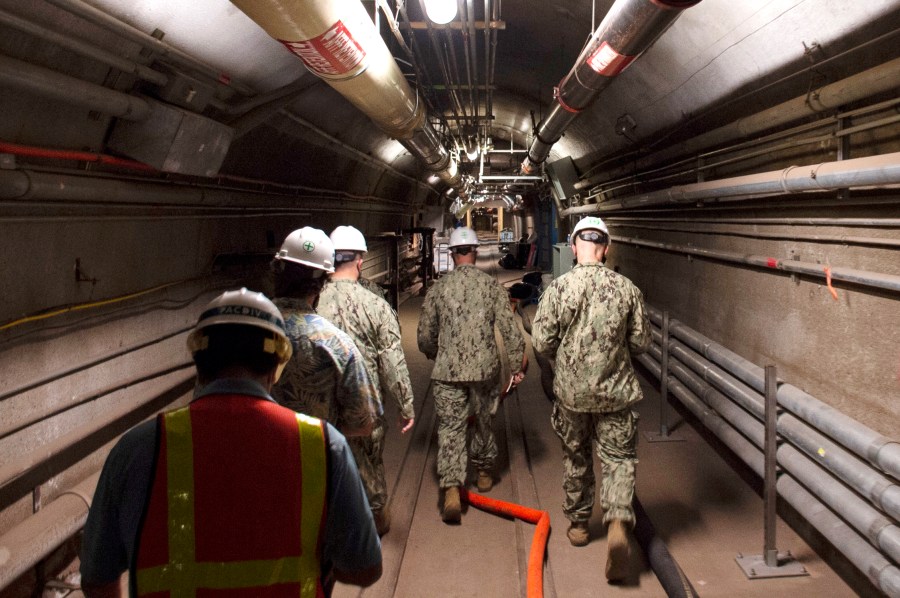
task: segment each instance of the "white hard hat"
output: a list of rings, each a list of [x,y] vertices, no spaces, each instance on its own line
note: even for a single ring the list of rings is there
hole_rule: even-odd
[[[291,262],[330,273],[334,272],[334,247],[328,236],[321,230],[307,226],[292,232],[285,240],[281,248],[275,256],[275,260],[282,260]]]
[[[280,367],[285,365],[292,355],[292,346],[286,334],[284,320],[279,310],[264,294],[243,289],[227,291],[210,302],[201,314],[195,328],[189,336],[187,342],[190,353],[194,354],[207,348],[209,343],[209,337],[205,332],[207,328],[218,325],[245,325],[263,329],[273,334],[271,338],[266,338],[262,348],[263,352],[275,354],[278,358]],[[277,370],[280,375],[281,367]]]
[[[572,243],[573,245],[577,234],[583,230],[596,230],[602,232],[608,236],[609,234],[608,228],[601,218],[593,216],[588,216],[579,221],[574,228],[571,235]]]
[[[463,246],[478,246],[479,242],[476,234],[474,230],[468,227],[461,227],[453,230],[450,236],[448,247],[452,249],[453,248]]]
[[[331,232],[330,239],[334,246],[335,251],[348,251],[367,252],[367,245],[364,236],[359,230],[352,226],[338,226]]]

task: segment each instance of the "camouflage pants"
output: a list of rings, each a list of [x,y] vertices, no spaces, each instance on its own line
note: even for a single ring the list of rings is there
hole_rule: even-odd
[[[602,465],[601,506],[605,511],[603,521],[607,522],[616,519],[631,523],[635,521],[632,505],[635,478],[637,427],[638,414],[629,408],[609,413],[585,413],[570,411],[556,402],[553,407],[552,418],[553,429],[562,441],[564,470],[563,486],[565,494],[563,505],[564,514],[571,521],[587,521],[590,517],[594,503],[595,483],[592,454],[592,441],[596,443],[598,456]]]
[[[492,426],[491,406],[499,396],[499,388],[497,379],[475,382],[445,382],[433,380],[433,393],[438,421],[438,442],[437,471],[441,488],[465,485],[468,458],[477,469],[491,471],[498,452]],[[468,417],[473,414],[474,424],[470,432],[468,428]]]
[[[379,417],[370,436],[364,437],[359,436],[347,437],[348,444],[355,459],[371,510],[376,511],[382,509],[387,503],[387,487],[386,483],[383,458],[385,430],[385,422],[383,417]]]

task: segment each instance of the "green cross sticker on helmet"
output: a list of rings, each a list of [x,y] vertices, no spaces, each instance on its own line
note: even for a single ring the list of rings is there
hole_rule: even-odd
[[[334,247],[331,240],[322,230],[307,226],[290,233],[275,256],[275,260],[283,260],[330,273],[334,272]]]

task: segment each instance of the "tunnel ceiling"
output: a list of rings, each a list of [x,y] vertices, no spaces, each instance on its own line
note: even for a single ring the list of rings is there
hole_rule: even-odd
[[[590,107],[582,112],[553,146],[547,163],[570,156],[581,172],[612,156],[665,146],[896,57],[900,51],[895,34],[900,24],[900,1],[876,0],[848,3],[842,0],[771,0],[756,2],[704,0],[684,11],[644,54],[613,80]],[[344,189],[352,193],[382,197],[404,195],[411,198],[436,197],[446,186],[429,178],[430,170],[344,98],[307,71],[303,64],[231,3],[224,0],[91,0],[90,5],[145,32],[160,31],[167,43],[247,88],[228,100],[234,111],[209,111],[212,117],[235,128],[235,137],[222,168],[224,173],[294,184]],[[495,150],[525,150],[533,139],[533,128],[552,108],[554,91],[612,5],[612,1],[515,0],[459,1],[460,7],[471,11],[476,26],[467,76],[464,28],[428,29],[418,0],[401,5],[389,0],[386,5],[399,31],[390,31],[390,19],[371,2],[362,3],[371,16],[377,12],[381,35],[408,80],[428,107],[428,118],[443,144],[454,153],[470,137],[483,146],[490,139]],[[79,0],[51,0],[24,7],[12,0],[1,0],[5,11],[64,27],[81,22],[61,9]],[[482,120],[467,119],[456,112],[448,88],[455,88],[469,117],[475,109]],[[473,173],[481,166],[463,154],[459,156],[463,172]],[[508,155],[494,164],[495,172],[515,173]],[[119,52],[134,59],[139,47],[118,43]],[[27,56],[27,42],[3,50]],[[487,64],[485,50],[496,45],[492,60]],[[484,35],[484,21],[493,23],[487,41]],[[489,96],[484,93],[487,79],[493,80]],[[33,142],[21,135],[13,141]]]

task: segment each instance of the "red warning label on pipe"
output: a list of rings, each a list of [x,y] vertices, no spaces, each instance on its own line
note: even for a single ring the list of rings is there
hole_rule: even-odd
[[[280,40],[290,51],[299,56],[308,68],[315,73],[324,76],[345,75],[362,63],[366,56],[365,52],[352,36],[342,21],[337,21],[331,28],[317,37],[304,41],[290,41]]]
[[[778,260],[777,260],[773,258],[768,258],[767,261],[767,266],[771,268],[777,268],[778,266]]]
[[[623,71],[637,56],[628,56],[620,54],[604,40],[600,45],[587,60],[587,64],[596,72],[602,75],[611,77],[616,75]]]

